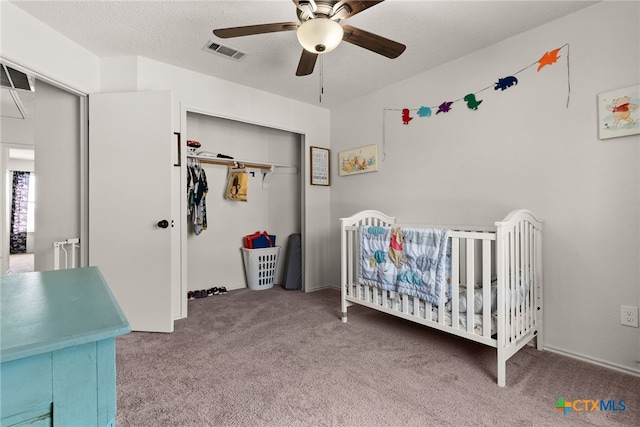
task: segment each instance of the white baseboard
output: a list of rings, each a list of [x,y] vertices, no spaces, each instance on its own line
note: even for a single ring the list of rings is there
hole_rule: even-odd
[[[341,287],[328,284],[329,285],[321,285],[311,288],[305,289],[305,292],[312,292],[321,290],[326,289],[335,289],[339,291],[340,291],[340,288]]]
[[[637,368],[621,365],[584,355],[557,348],[546,346],[544,346],[543,350],[548,351],[593,364],[618,371],[628,374],[640,377],[640,363]]]

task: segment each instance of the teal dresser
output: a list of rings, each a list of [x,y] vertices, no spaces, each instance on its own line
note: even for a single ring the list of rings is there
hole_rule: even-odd
[[[130,331],[129,324],[111,293],[100,271],[95,267],[0,276],[0,348],[0,426],[24,425],[35,426],[115,426],[116,397],[115,338]]]

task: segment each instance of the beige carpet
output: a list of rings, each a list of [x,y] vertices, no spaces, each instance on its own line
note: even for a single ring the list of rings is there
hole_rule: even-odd
[[[603,426],[640,425],[640,378],[528,347],[519,352],[507,363],[507,387],[501,388],[496,385],[495,350],[362,307],[350,307],[348,324],[340,323],[339,291],[325,290],[307,294],[275,287],[269,290],[253,291],[245,289],[189,302],[189,317],[176,322],[176,331],[171,334],[133,333],[117,339],[118,405],[117,425],[122,426],[438,426],[504,425],[529,426],[586,425]],[[625,400],[625,411],[562,412],[554,409],[559,397],[569,401],[586,399]]]

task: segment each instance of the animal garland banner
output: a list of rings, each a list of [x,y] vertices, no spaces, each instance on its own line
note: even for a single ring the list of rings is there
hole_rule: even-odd
[[[503,77],[499,77],[493,84],[475,92],[469,93],[460,98],[450,101],[444,101],[436,106],[421,106],[417,108],[385,109],[387,111],[401,111],[401,119],[403,124],[407,125],[415,118],[425,118],[448,113],[454,109],[454,104],[464,102],[467,108],[474,110],[478,110],[483,102],[480,98],[481,93],[491,89],[502,92],[518,85],[519,81],[517,75],[532,67],[537,66],[537,73],[544,69],[544,67],[553,65],[561,58],[560,51],[566,48],[567,70],[567,109],[569,104],[570,92],[569,53],[569,45],[568,43],[560,47],[546,52],[537,60],[531,64],[512,74]]]

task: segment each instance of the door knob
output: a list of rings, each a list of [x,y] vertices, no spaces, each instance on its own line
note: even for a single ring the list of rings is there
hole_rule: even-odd
[[[162,220],[157,223],[158,227],[163,228],[163,229],[168,227],[169,225],[168,221],[166,220]]]

